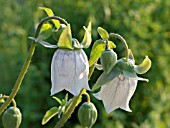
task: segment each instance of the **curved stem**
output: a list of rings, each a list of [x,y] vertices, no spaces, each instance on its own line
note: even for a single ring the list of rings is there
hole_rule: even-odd
[[[82,94],[86,95],[87,98],[87,102],[90,103],[90,97],[88,93],[86,92]]]
[[[55,126],[54,128],[61,128],[71,115],[73,112],[75,108],[78,104],[78,100],[82,97],[80,96],[85,93],[86,89],[83,88],[80,92],[78,96],[75,96],[73,100],[72,101],[72,105],[71,103],[70,107],[66,113],[64,114],[63,115],[56,125]]]
[[[9,96],[9,97],[5,102],[0,108],[0,115],[11,102],[13,100],[17,93],[24,77],[30,64],[30,62],[34,53],[35,49],[37,43],[34,41],[33,41],[30,48],[27,58],[20,73],[16,82],[12,91]],[[47,17],[41,20],[36,30],[35,34],[35,38],[37,38],[40,32],[42,25],[46,22],[52,19],[56,19],[62,22],[67,25],[68,23],[63,19],[57,16],[53,16],[51,17]]]
[[[15,108],[17,107],[16,102],[13,98],[12,100],[14,109]],[[8,99],[10,97],[8,96],[2,96],[1,95],[0,100],[3,99]]]
[[[111,37],[115,37],[121,40],[123,43],[125,47],[125,53],[126,61],[128,61],[128,46],[125,39],[120,35],[116,33],[110,33],[109,36]]]

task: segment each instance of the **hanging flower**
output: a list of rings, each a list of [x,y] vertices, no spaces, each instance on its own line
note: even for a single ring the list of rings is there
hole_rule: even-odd
[[[71,32],[70,25],[67,25],[65,29],[63,31],[59,39],[58,44],[59,49],[57,49],[53,57],[51,67],[51,80],[52,82],[51,95],[53,95],[65,89],[75,96],[79,94],[80,91],[84,88],[88,90],[90,90],[88,83],[88,77],[89,69],[88,60],[86,55],[82,48],[86,48],[90,46],[91,40],[91,35],[90,31],[91,27],[91,23],[90,23],[87,29],[84,26],[85,31],[85,35],[83,40],[81,44],[79,43],[77,39],[72,38]]]
[[[148,81],[146,80],[148,79],[143,79],[138,77],[138,78],[133,79],[123,77],[125,76],[121,74],[115,78],[108,83],[104,86],[102,86],[101,91],[93,95],[98,99],[103,101],[104,105],[105,108],[107,113],[109,113],[114,110],[118,108],[120,108],[129,112],[131,112],[131,109],[129,107],[129,102],[134,93],[135,92],[138,80]]]
[[[103,103],[107,113],[109,113],[114,110],[118,108],[120,108],[126,111],[131,112],[131,110],[129,107],[129,102],[134,93],[136,89],[138,80],[147,81],[148,83],[148,80],[137,76],[136,73],[141,74],[145,73],[146,72],[150,69],[151,65],[151,63],[150,59],[146,56],[146,57],[142,63],[143,64],[138,65],[134,65],[134,61],[132,53],[127,63],[125,60],[126,59],[122,59],[118,60],[115,66],[109,74],[103,73],[99,78],[93,88],[93,90],[99,87],[101,87],[101,90],[97,93],[93,95],[97,98],[97,99],[102,100]]]
[[[61,91],[64,89],[68,91],[74,95],[78,95],[81,89],[84,88],[88,90],[90,90],[88,84],[88,75],[89,71],[88,60],[86,55],[82,49],[78,50],[73,50],[58,49],[55,53],[52,60],[51,69],[51,79],[52,83],[51,94],[52,95]]]

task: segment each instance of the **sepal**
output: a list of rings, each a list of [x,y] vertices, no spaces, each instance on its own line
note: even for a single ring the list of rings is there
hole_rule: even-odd
[[[61,34],[59,38],[58,45],[59,48],[71,49],[72,50],[73,49],[72,42],[72,36],[71,31],[70,24],[68,24]]]
[[[53,11],[49,8],[43,7],[39,7],[39,9],[41,9],[45,11],[49,17],[51,16],[55,16],[54,15]],[[61,28],[60,27],[60,23],[59,20],[53,19],[52,20],[52,21],[57,29]]]
[[[38,43],[47,48],[58,48],[58,46],[57,45],[53,45],[49,43],[42,40],[40,40],[37,38],[31,37],[27,37],[30,39]]]
[[[98,27],[97,30],[102,39],[105,40],[109,39],[109,35],[107,31],[101,27]]]
[[[85,26],[83,27],[85,31],[84,37],[82,43],[81,41],[81,45],[84,47],[82,48],[88,48],[91,44],[92,40],[91,35],[91,22],[89,22],[87,29]]]
[[[137,65],[134,66],[134,70],[135,70],[137,74],[143,74],[147,72],[151,67],[151,61],[148,56],[145,56],[145,58],[141,64]]]

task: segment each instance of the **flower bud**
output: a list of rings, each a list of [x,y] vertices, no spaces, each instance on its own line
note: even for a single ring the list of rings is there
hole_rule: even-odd
[[[4,112],[2,117],[2,121],[4,128],[19,128],[20,124],[21,124],[22,116],[20,110],[17,108],[11,107],[9,108]]]
[[[150,69],[151,65],[151,60],[147,57],[149,56],[146,56],[142,63],[139,65],[135,65],[134,69],[136,72],[136,73],[140,74],[144,74],[145,73]]]
[[[100,58],[101,64],[103,67],[104,72],[107,74],[110,72],[116,63],[117,59],[117,54],[112,50],[105,50],[102,54]]]
[[[97,110],[94,105],[94,104],[90,102],[91,103],[86,102],[82,104],[78,111],[78,117],[80,122],[83,128],[84,127],[88,127],[89,128],[93,126],[97,118]]]

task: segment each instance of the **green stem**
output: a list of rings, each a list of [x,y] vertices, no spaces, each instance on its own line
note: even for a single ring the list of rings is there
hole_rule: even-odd
[[[106,50],[110,49],[108,40],[106,40],[106,49],[105,47]]]
[[[35,49],[37,43],[33,41],[30,48],[27,58],[20,73],[16,82],[12,91],[9,96],[9,97],[5,102],[0,108],[0,116],[1,114],[11,102],[13,100],[17,93],[19,89],[23,79],[26,73],[31,61],[31,59],[34,53]],[[52,19],[56,19],[62,22],[67,25],[68,23],[63,19],[57,16],[51,16],[53,17],[48,17],[41,20],[36,30],[35,34],[35,38],[37,38],[40,32],[42,25],[46,22]]]
[[[121,40],[123,43],[125,47],[125,53],[126,61],[128,61],[128,46],[125,39],[120,35],[116,33],[110,33],[109,36],[111,37],[115,37]]]
[[[86,95],[87,98],[87,102],[90,103],[90,97],[88,93],[86,92],[82,94]]]
[[[72,103],[70,107],[66,113],[64,114],[63,115],[56,125],[55,126],[54,128],[61,128],[71,115],[73,112],[75,108],[78,104],[78,100],[82,97],[80,96],[85,93],[86,89],[82,89],[77,97],[76,95],[72,101]]]
[[[13,98],[12,100],[14,109],[15,108],[17,107],[16,102]],[[8,96],[2,96],[1,95],[0,100],[3,99],[8,99],[10,97]]]

